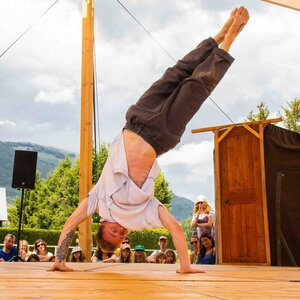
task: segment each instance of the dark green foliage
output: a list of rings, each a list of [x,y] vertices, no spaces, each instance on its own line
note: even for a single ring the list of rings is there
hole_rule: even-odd
[[[246,122],[249,122],[261,120],[265,120],[267,119],[269,115],[269,111],[268,108],[264,102],[261,102],[261,103],[257,105],[258,111],[255,115],[253,112],[253,110],[251,110],[247,117],[245,119]]]
[[[289,130],[300,133],[300,99],[296,98],[291,102],[287,101],[287,107],[282,107],[283,111],[283,114],[279,113],[280,116],[283,120],[285,127]]]
[[[171,200],[172,200],[173,194],[171,190],[169,188],[169,184],[165,177],[163,173],[161,172],[157,178],[155,182],[155,191],[154,196],[169,209],[169,205]]]

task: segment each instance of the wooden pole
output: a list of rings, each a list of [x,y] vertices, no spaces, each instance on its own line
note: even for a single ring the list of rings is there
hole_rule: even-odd
[[[94,66],[93,62],[94,40],[94,0],[83,0],[82,36],[82,69],[81,92],[81,118],[80,141],[80,174],[79,197],[80,203],[87,196],[92,187],[92,157],[93,145],[92,134],[93,130],[92,126],[93,110],[93,78]],[[80,224],[79,229],[79,243],[87,260],[90,261],[92,247],[91,218],[90,216],[87,220]]]

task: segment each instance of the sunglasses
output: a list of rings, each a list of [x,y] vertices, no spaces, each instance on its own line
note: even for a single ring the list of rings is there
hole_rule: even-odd
[[[129,241],[125,241],[120,244],[129,244]]]
[[[37,247],[44,246],[46,245],[43,243],[40,244],[38,244]]]
[[[191,245],[198,244],[198,242],[197,241],[193,241],[192,243],[191,241]]]

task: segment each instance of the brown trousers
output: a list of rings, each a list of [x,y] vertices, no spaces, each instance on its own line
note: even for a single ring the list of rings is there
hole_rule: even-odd
[[[132,131],[138,134],[153,147],[158,156],[173,148],[178,144],[187,124],[199,109],[202,104],[211,93],[222,78],[234,60],[228,53],[218,47],[217,43],[212,38],[208,38],[200,43],[198,46],[172,67],[167,69],[163,76],[150,87],[141,97],[136,104],[132,105],[128,110],[126,116],[127,123],[124,128]]]

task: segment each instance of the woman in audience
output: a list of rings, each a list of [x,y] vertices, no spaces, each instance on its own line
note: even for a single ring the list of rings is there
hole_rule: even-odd
[[[32,252],[30,251],[29,250],[29,245],[27,241],[25,240],[20,240],[19,245],[19,255],[23,261],[27,261],[28,257],[30,256]]]
[[[97,250],[93,255],[91,259],[92,262],[98,262],[109,263],[113,263],[115,262],[117,257],[114,252],[110,252],[102,251],[100,247],[98,245]]]
[[[166,257],[166,263],[169,264],[175,264],[176,262],[176,255],[175,251],[174,251],[171,249],[167,249],[166,253],[165,251]]]
[[[71,255],[69,261],[72,262],[85,262],[84,255],[83,255],[81,247],[77,246],[72,249]]]
[[[34,249],[33,253],[38,255],[40,263],[41,262],[48,262],[52,260],[54,256],[53,255],[52,253],[47,251],[47,245],[45,241],[41,239],[39,239],[35,241],[34,245]]]
[[[214,239],[209,235],[207,234],[203,234],[200,239],[200,245],[201,243],[200,249],[200,253],[198,259],[197,264],[215,264],[215,262],[216,252]]]
[[[196,264],[197,262],[200,251],[200,240],[199,240],[197,235],[191,237],[190,243],[193,249],[193,250],[190,254],[190,263],[192,264]]]
[[[212,213],[213,211],[207,201],[205,197],[206,196],[201,195],[199,197],[198,195],[196,202],[194,206],[194,212],[191,226],[196,229],[197,234],[199,239],[202,234],[214,235],[213,234],[213,215]]]
[[[165,253],[163,252],[158,252],[156,256],[156,263],[161,264],[165,264],[167,259],[167,257]]]
[[[136,245],[134,248],[134,257],[133,259],[134,263],[148,263],[144,245]]]
[[[130,246],[129,244],[122,244],[121,246],[120,253],[119,257],[116,260],[117,263],[132,263],[131,253]]]

